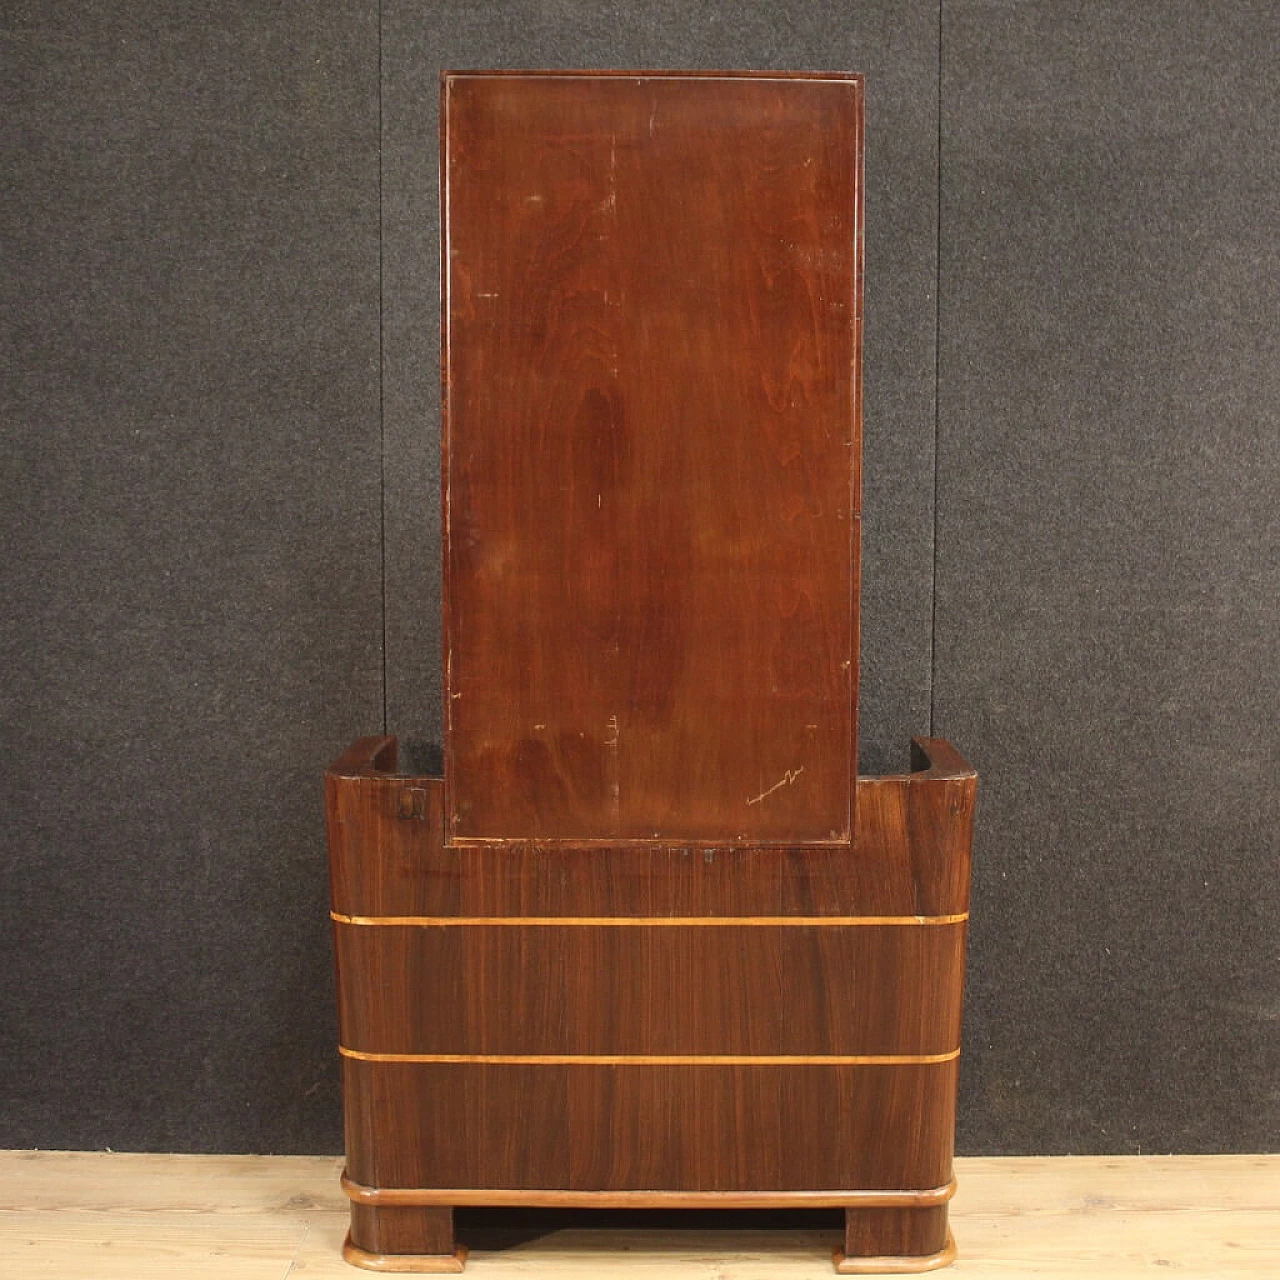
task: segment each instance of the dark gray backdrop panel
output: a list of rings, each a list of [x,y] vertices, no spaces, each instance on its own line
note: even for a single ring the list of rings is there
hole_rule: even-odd
[[[5,607],[0,627],[0,719],[4,726],[0,1146],[245,1150],[339,1149],[340,1132],[319,772],[352,734],[381,724],[377,288],[377,73],[375,9],[309,2],[285,5],[9,7],[7,101],[5,475],[0,541]]]
[[[1280,420],[1277,53],[1280,32],[1274,3],[948,4],[943,33],[942,250],[936,728],[962,745],[982,772],[959,1146],[968,1151],[1045,1152],[1218,1151],[1274,1148],[1280,1129],[1280,923],[1277,762]]]
[[[380,174],[375,6],[230,7],[199,21],[155,5],[105,18],[93,7],[30,6],[11,17],[6,352],[0,711],[5,733],[0,1145],[336,1151],[339,1139],[318,772],[350,736],[382,727],[380,489],[386,492],[390,723],[426,747],[439,736],[435,76],[441,65],[829,66],[869,72],[864,767],[890,767],[929,712],[938,8],[647,6],[591,15],[586,6],[484,5],[463,12],[386,0]],[[1276,756],[1277,442],[1275,13],[1269,4],[1149,7],[953,3],[946,16],[936,731],[953,736],[984,770],[960,1145],[969,1151],[1273,1148],[1276,1135]],[[386,469],[378,470],[378,181],[383,184]]]
[[[932,550],[935,335],[938,9],[935,3],[822,4],[644,3],[625,6],[489,0],[455,8],[421,0],[383,0],[384,386],[386,466],[388,726],[414,745],[412,759],[435,763],[441,731],[440,613],[437,132],[438,74],[441,68],[510,67],[811,68],[864,71],[867,81],[864,593],[862,659],[861,754],[865,771],[905,767],[908,737],[928,729]]]

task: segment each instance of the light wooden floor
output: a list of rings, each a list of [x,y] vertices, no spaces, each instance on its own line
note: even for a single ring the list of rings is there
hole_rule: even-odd
[[[345,1265],[338,1256],[346,1225],[346,1204],[337,1184],[341,1161],[335,1158],[0,1152],[0,1278],[55,1277],[59,1280],[276,1280],[370,1275]],[[1174,1279],[1280,1276],[1280,1156],[1110,1158],[971,1158],[956,1161],[960,1187],[951,1216],[961,1258],[946,1275],[960,1277],[1167,1277]],[[681,1231],[589,1229],[573,1226],[501,1250],[474,1250],[466,1272],[478,1280],[525,1277],[597,1277],[610,1280],[799,1280],[833,1275],[829,1259],[838,1232],[781,1230]]]

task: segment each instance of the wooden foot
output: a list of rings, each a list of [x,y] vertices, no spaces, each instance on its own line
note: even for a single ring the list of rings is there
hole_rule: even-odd
[[[836,1272],[843,1275],[916,1274],[936,1270],[950,1265],[956,1257],[956,1246],[949,1231],[944,1248],[930,1255],[901,1255],[870,1257],[848,1257],[843,1250],[837,1249],[834,1254],[834,1263]]]
[[[947,1225],[947,1204],[916,1208],[846,1209],[845,1247],[834,1254],[835,1270],[844,1275],[911,1274],[935,1270],[949,1265],[956,1256],[955,1244]]]
[[[351,1228],[343,1247],[343,1256],[347,1262],[365,1269],[391,1273],[458,1273],[463,1272],[467,1249],[456,1244],[453,1233],[452,1208],[445,1206],[375,1206],[352,1204]]]
[[[468,1250],[460,1245],[453,1254],[382,1254],[366,1251],[353,1244],[349,1234],[343,1244],[343,1257],[348,1263],[365,1269],[387,1273],[461,1273],[464,1269]]]

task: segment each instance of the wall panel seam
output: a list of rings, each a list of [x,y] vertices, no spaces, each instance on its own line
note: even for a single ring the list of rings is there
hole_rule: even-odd
[[[376,13],[377,29],[378,233],[378,431],[379,505],[379,555],[381,618],[381,645],[382,733],[388,732],[388,625],[386,499],[385,362],[385,294],[384,279],[386,206],[384,197],[385,131],[383,107],[384,87],[384,68],[383,59],[384,25],[382,0],[378,0]]]
[[[930,599],[931,603],[928,686],[929,700],[929,735],[936,736],[936,715],[938,596],[939,485],[941,328],[942,247],[943,105],[943,37],[945,0],[939,0],[937,35],[937,73],[935,99],[936,123],[935,286],[934,298],[935,316],[934,431],[932,456],[933,474]]]

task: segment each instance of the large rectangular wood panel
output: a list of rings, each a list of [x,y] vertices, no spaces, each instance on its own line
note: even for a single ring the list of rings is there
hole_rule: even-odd
[[[451,840],[823,842],[850,839],[855,764],[859,413],[861,80],[840,76],[454,73],[443,80],[447,839]]]

